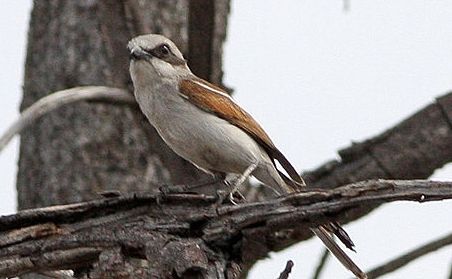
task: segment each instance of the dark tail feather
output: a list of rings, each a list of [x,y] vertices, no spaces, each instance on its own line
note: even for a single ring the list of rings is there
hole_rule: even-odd
[[[367,276],[340,247],[336,243],[328,231],[327,228],[337,236],[341,242],[343,242],[346,247],[354,251],[354,244],[343,228],[338,223],[334,222],[324,226],[328,227],[321,226],[312,230],[322,241],[332,254],[349,270],[360,279],[367,279]],[[288,187],[280,187],[296,192],[300,191],[306,185],[304,181],[287,159],[278,149],[274,148],[269,153],[270,157],[277,160],[285,170],[289,176],[288,177],[280,171],[277,170],[279,175]],[[275,169],[277,169],[274,161],[273,162]]]
[[[355,246],[353,242],[347,232],[336,222],[332,222],[323,226],[326,229],[338,237],[339,240],[349,249],[355,252],[354,246]]]
[[[298,183],[301,185],[305,186],[306,184],[304,181],[292,165],[282,153],[276,148],[274,148],[269,155],[270,155],[270,157],[277,160],[281,165],[293,181]]]
[[[277,169],[277,171],[279,175],[286,184],[287,185],[291,188],[293,192],[298,192],[305,187],[305,185],[300,183],[296,181],[291,179],[288,177],[283,173]]]

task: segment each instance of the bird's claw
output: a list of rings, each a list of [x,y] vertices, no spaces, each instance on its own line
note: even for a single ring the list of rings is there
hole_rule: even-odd
[[[229,201],[234,205],[237,205],[238,204],[235,200],[233,191],[232,193],[231,191],[228,196]]]

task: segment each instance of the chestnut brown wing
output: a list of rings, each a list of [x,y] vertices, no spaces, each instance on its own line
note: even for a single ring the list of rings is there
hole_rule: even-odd
[[[181,81],[179,85],[179,90],[182,96],[201,109],[212,113],[243,130],[248,134],[259,144],[263,147],[273,161],[277,160],[286,171],[291,179],[290,179],[280,172],[279,173],[285,182],[293,187],[295,192],[300,186],[304,186],[304,182],[291,164],[287,159],[275,146],[268,135],[258,123],[249,114],[236,104],[228,94],[222,89],[201,79],[194,79],[190,80],[186,79]]]

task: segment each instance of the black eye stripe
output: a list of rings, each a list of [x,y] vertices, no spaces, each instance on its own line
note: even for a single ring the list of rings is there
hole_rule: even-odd
[[[165,43],[163,43],[151,49],[146,49],[145,51],[149,53],[150,55],[167,62],[173,65],[182,65],[187,64],[185,60],[178,57],[174,53],[169,45]]]
[[[159,58],[163,58],[171,54],[174,55],[170,48],[168,44],[161,44],[154,48],[146,51],[155,56]]]

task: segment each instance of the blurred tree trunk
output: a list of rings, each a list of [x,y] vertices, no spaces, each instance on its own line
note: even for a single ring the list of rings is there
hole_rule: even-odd
[[[173,39],[195,66],[194,71],[215,82],[221,82],[221,64],[222,46],[225,36],[229,1],[191,1],[186,0],[134,1],[106,1],[94,0],[72,1],[56,1],[45,0],[34,2],[29,29],[22,110],[39,99],[54,91],[81,85],[104,85],[132,89],[128,71],[128,54],[125,45],[130,38],[143,33],[161,33]],[[22,134],[17,184],[19,205],[20,209],[75,202],[92,198],[99,192],[108,189],[127,191],[147,190],[165,183],[190,183],[204,176],[190,164],[177,156],[165,145],[138,109],[114,104],[88,103],[78,103],[61,109],[45,117]],[[198,49],[202,45],[204,53],[194,51],[193,56],[188,53],[189,49]],[[201,33],[190,27],[205,26]]]
[[[125,44],[134,36],[145,33],[159,33],[169,37],[179,46],[191,63],[196,65],[194,72],[200,71],[204,77],[221,84],[222,45],[225,38],[229,4],[229,0],[211,1],[165,0],[141,1],[137,0],[109,1],[93,0],[63,1],[39,0],[34,2],[29,29],[23,93],[21,111],[51,92],[80,85],[102,85],[132,89],[128,71],[128,55]],[[19,209],[23,209],[75,202],[91,199],[104,190],[134,191],[155,189],[163,184],[191,183],[205,176],[190,164],[173,153],[163,142],[138,109],[114,104],[85,102],[64,107],[44,117],[21,135],[19,167],[17,183]],[[189,55],[188,50],[197,49],[199,45],[208,45],[208,60],[204,61],[202,52]],[[205,25],[202,33],[189,28],[200,24]],[[194,5],[199,9],[193,13],[189,12],[189,7]],[[200,12],[199,5],[207,5],[208,9]],[[196,25],[191,23],[196,18]]]

